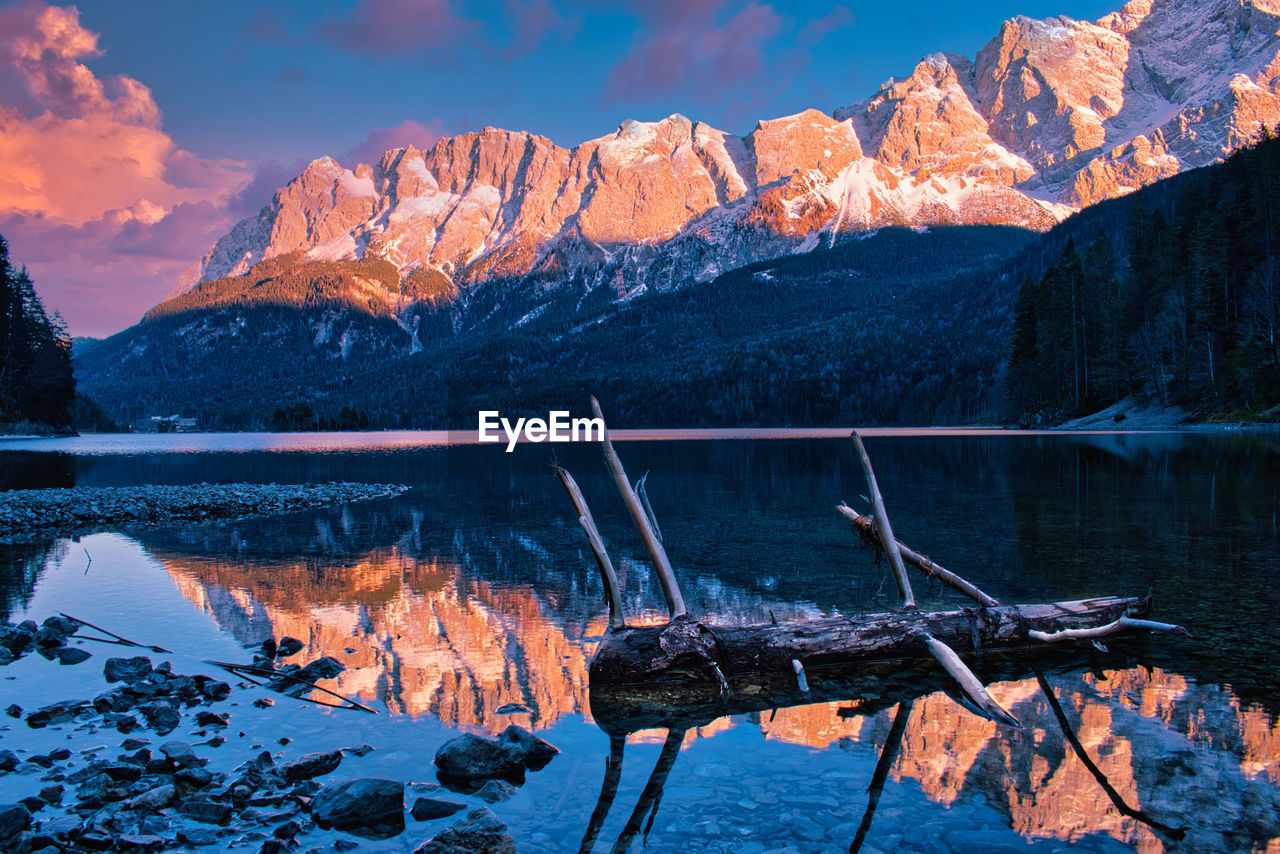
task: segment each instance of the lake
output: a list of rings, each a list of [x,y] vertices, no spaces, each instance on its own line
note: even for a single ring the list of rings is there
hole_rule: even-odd
[[[992,696],[1023,721],[1022,730],[1003,727],[967,712],[946,693],[925,693],[903,708],[876,708],[875,697],[850,697],[720,718],[686,733],[661,794],[622,844],[654,851],[847,851],[859,835],[880,750],[892,735],[901,742],[862,842],[862,852],[1143,851],[1280,852],[1280,436],[1264,433],[1052,433],[881,430],[866,439],[897,537],[1006,602],[1046,602],[1100,595],[1153,595],[1153,618],[1185,625],[1192,634],[1110,639],[1108,652],[1086,649],[1042,672],[990,666]],[[348,667],[329,687],[379,710],[377,715],[322,707],[252,688],[234,694],[229,742],[211,754],[211,767],[228,770],[266,747],[283,757],[366,742],[374,751],[345,760],[338,776],[374,775],[432,784],[434,750],[459,731],[492,735],[513,722],[529,727],[563,752],[493,811],[508,824],[520,852],[579,851],[601,792],[611,739],[593,720],[586,666],[608,621],[592,554],[550,467],[552,446],[523,444],[515,449],[452,443],[442,433],[306,436],[191,435],[0,441],[0,488],[153,483],[370,481],[412,485],[402,497],[272,518],[0,545],[0,609],[13,621],[65,611],[141,642],[169,647],[177,672],[210,672],[200,660],[244,661],[267,637],[293,636],[307,644],[299,660],[330,654]],[[893,610],[897,588],[833,509],[842,500],[861,508],[866,485],[849,440],[814,434],[664,434],[650,430],[641,441],[617,442],[631,477],[644,474],[667,549],[692,613],[722,623]],[[595,446],[556,445],[553,454],[579,482],[621,575],[628,618],[655,622],[664,614],[662,593]],[[116,648],[88,644],[93,660],[61,668],[32,654],[0,672],[0,704],[29,707],[104,690],[100,663]],[[593,847],[608,851],[624,833],[668,737],[661,729],[628,735],[617,796]],[[3,748],[91,747],[105,735],[30,730],[15,720],[0,732]],[[451,821],[411,823],[397,838],[360,841],[361,850],[410,851]],[[968,600],[913,577],[923,607],[964,608]],[[30,794],[31,780],[0,774],[0,803]],[[335,832],[301,836],[302,850],[333,841]],[[508,703],[524,703],[529,713],[497,714]],[[268,709],[247,702],[260,695],[275,698]]]

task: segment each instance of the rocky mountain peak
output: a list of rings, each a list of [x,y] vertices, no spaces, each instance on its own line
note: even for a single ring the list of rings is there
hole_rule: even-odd
[[[461,285],[539,275],[553,283],[580,272],[593,284],[612,283],[619,297],[707,278],[744,263],[809,249],[842,233],[893,224],[1001,223],[1043,229],[1078,208],[1222,157],[1280,122],[1280,0],[1133,0],[1095,23],[1062,17],[1009,19],[972,58],[956,53],[927,55],[906,77],[888,79],[870,98],[827,114],[814,110],[761,122],[740,137],[677,114],[652,122],[626,120],[611,133],[567,149],[532,133],[491,127],[439,140],[426,152],[411,147],[387,151],[376,164],[347,169],[331,158],[319,158],[279,191],[257,216],[240,222],[183,276],[183,285],[244,272],[255,262],[293,252],[310,259],[383,258],[407,276],[424,267]]]

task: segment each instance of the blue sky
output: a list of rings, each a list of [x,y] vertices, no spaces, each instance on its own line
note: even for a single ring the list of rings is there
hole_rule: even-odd
[[[165,116],[165,129],[181,144],[209,157],[286,160],[340,154],[366,137],[369,130],[412,120],[448,135],[489,125],[540,133],[566,146],[610,132],[625,118],[648,120],[678,112],[735,133],[748,133],[756,121],[815,107],[826,112],[868,97],[888,76],[906,76],[925,53],[954,50],[971,56],[1014,14],[1096,19],[1117,6],[1106,0],[1013,0],[976,4],[942,2],[741,4],[680,0],[670,3],[448,3],[417,0],[377,0],[263,4],[259,2],[185,3],[160,0],[90,0],[78,4],[83,26],[99,33],[105,54],[90,65],[102,74],[127,74],[150,86]],[[667,82],[660,67],[621,68],[628,59],[644,59],[646,46],[666,40],[673,50],[649,55],[688,61],[687,76]],[[404,45],[387,40],[393,30],[407,31]],[[536,9],[521,21],[514,8]]]
[[[65,315],[73,334],[101,336],[127,327],[169,290],[178,274],[237,220],[255,213],[307,161],[328,154],[350,166],[399,144],[429,145],[436,138],[490,125],[542,134],[565,147],[612,132],[625,119],[653,120],[677,112],[733,133],[747,134],[757,121],[814,108],[827,112],[867,98],[890,76],[906,76],[928,52],[953,51],[973,56],[1009,17],[1060,15],[1093,20],[1119,6],[1106,0],[1002,0],[986,3],[737,3],[726,0],[664,0],[586,3],[575,0],[346,0],[192,3],[175,0],[85,0],[75,5],[22,0],[0,5],[0,183],[0,227],[16,262],[28,264],[45,303]]]

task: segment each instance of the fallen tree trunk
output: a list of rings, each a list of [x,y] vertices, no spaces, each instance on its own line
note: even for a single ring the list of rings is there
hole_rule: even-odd
[[[674,620],[663,626],[617,628],[605,634],[590,664],[591,686],[651,685],[662,682],[679,684],[685,690],[699,686],[721,695],[734,690],[735,682],[749,676],[795,672],[794,661],[810,672],[817,668],[930,657],[930,637],[961,653],[1046,645],[1031,632],[1047,634],[1109,626],[1124,617],[1140,617],[1149,611],[1149,602],[1140,599],[1110,597],[1049,604],[1013,605],[942,612],[909,611],[740,626],[711,626],[690,618]]]

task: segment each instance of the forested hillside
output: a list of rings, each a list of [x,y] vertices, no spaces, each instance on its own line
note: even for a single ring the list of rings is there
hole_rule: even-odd
[[[412,326],[400,316],[298,298],[299,288],[270,285],[277,298],[257,299],[252,276],[233,294],[227,281],[194,297],[201,305],[156,313],[140,325],[88,348],[79,359],[84,385],[113,415],[130,419],[182,412],[207,427],[299,429],[314,424],[368,423],[374,427],[474,427],[478,408],[496,408],[514,417],[564,406],[579,411],[593,392],[606,402],[616,426],[795,425],[991,422],[1003,411],[1001,374],[1012,326],[1012,302],[1019,280],[1009,259],[1036,238],[1034,233],[1010,227],[946,227],[927,230],[885,229],[803,255],[737,269],[707,283],[615,303],[612,287],[589,288],[577,277],[549,293],[526,294],[499,284],[477,288],[462,299],[417,307]]]
[[[1052,263],[1020,287],[1008,377],[1009,417],[1026,424],[1051,423],[1099,409],[1131,396],[1167,405],[1179,404],[1201,417],[1274,418],[1280,401],[1280,294],[1277,286],[1280,216],[1280,139],[1270,136],[1219,165],[1202,168],[1084,211],[1044,237]]]
[[[13,430],[70,429],[75,390],[71,358],[71,344],[60,318],[48,315],[25,269],[15,269],[10,262],[7,242],[0,236],[0,431]]]

